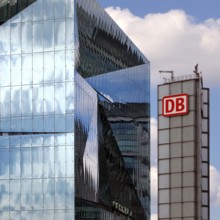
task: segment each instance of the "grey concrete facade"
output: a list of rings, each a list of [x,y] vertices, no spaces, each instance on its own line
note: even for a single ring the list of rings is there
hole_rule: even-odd
[[[202,77],[198,74],[184,77],[176,78],[169,80],[158,86],[158,220],[209,220],[209,142],[209,89],[203,87]],[[186,99],[184,101],[181,95],[185,95]],[[186,102],[182,104],[181,100]],[[177,100],[178,96],[181,99]]]

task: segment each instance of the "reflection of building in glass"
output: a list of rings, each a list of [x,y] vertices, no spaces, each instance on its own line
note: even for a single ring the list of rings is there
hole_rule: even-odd
[[[187,77],[180,77],[165,83],[158,86],[158,209],[159,213],[158,220],[166,219],[205,220],[210,220],[209,207],[209,89],[203,87],[202,77],[198,74]],[[183,97],[188,97],[185,102]]]
[[[104,11],[94,0],[65,1],[57,0],[44,0],[28,1],[18,0],[8,2],[0,1],[0,113],[0,219],[45,219],[50,220],[59,219],[98,219],[102,220],[119,219],[150,219],[150,200],[149,171],[150,167],[149,124],[149,62],[136,47]]]

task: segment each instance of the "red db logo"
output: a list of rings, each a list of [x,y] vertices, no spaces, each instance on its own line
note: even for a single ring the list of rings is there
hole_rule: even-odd
[[[179,95],[167,96],[163,97],[162,102],[162,115],[165,116],[170,116],[183,115],[188,113],[188,95],[186,94],[177,94]]]

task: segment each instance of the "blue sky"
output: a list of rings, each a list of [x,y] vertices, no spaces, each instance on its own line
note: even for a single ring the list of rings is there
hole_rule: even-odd
[[[220,4],[219,0],[97,0],[103,7],[114,6],[118,6],[122,8],[129,8],[132,13],[139,16],[143,16],[147,14],[148,13],[163,13],[171,9],[182,9],[188,14],[195,16],[198,21],[203,20],[204,20],[211,17],[214,18],[219,18],[219,13],[220,15],[219,8]]]
[[[219,139],[220,131],[219,127],[220,121],[220,64],[219,60],[220,50],[220,4],[219,0],[138,0],[97,0],[107,11],[150,61],[151,63],[151,100],[152,128],[152,186],[156,180],[156,162],[155,158],[156,138],[156,117],[157,113],[156,98],[156,85],[162,83],[163,76],[159,75],[158,70],[174,70],[174,75],[185,75],[192,74],[195,65],[199,62],[199,69],[202,73],[204,81],[204,86],[210,88],[211,100],[210,110],[211,122],[210,126],[211,132],[211,152],[210,156],[211,162],[211,220],[219,220],[220,212],[220,162],[219,158],[220,152]],[[156,220],[156,195],[152,194],[152,220]]]

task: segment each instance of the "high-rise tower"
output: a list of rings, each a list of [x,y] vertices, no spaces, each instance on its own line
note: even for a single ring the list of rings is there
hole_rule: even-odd
[[[209,220],[209,89],[203,87],[203,83],[201,75],[196,70],[196,74],[187,76],[175,77],[158,86],[158,212],[159,220],[183,219],[186,220]]]

